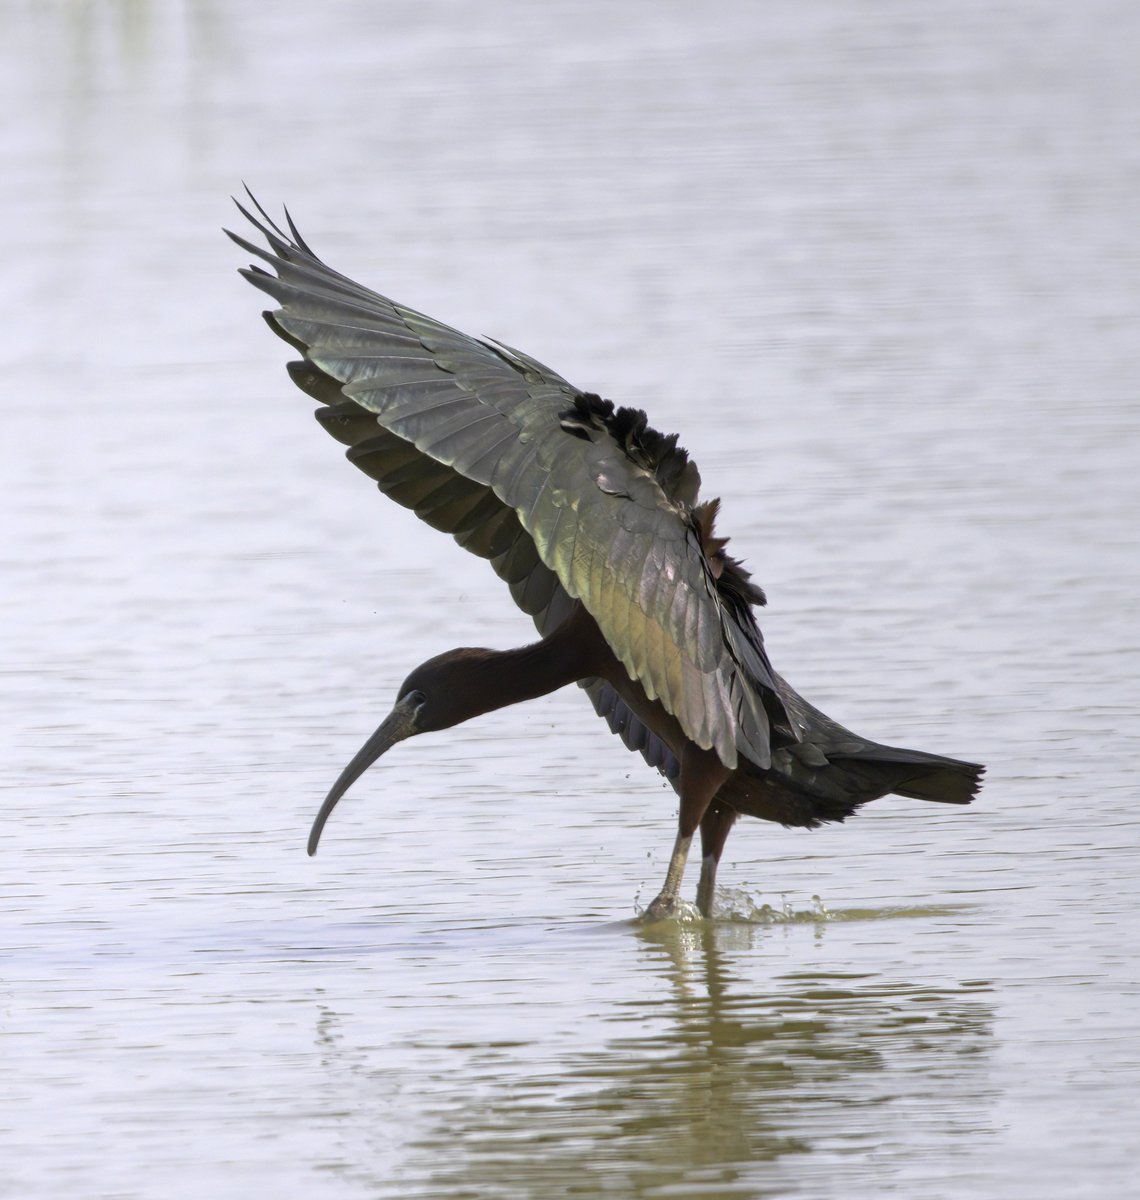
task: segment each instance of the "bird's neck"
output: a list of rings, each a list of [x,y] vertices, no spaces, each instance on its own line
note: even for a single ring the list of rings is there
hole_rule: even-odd
[[[477,650],[462,652],[470,655],[471,673],[478,681],[472,693],[480,696],[478,712],[488,712],[545,695],[569,684],[601,673],[601,665],[596,639],[596,628],[591,620],[579,621],[572,617],[547,637],[527,646],[503,651]]]

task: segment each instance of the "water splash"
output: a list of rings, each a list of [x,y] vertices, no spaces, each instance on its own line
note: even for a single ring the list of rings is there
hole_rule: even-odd
[[[797,908],[782,894],[778,906],[760,901],[744,888],[723,888],[718,891],[714,911],[714,919],[727,922],[768,925],[795,924],[818,924],[832,920],[834,916],[819,895],[812,895],[809,908]]]
[[[722,888],[717,891],[712,920],[719,922],[762,925],[799,924],[817,924],[835,919],[839,915],[830,911],[819,895],[812,895],[810,908],[798,909],[782,894],[778,906],[760,901],[743,888]],[[695,905],[680,899],[667,919],[683,925],[700,924],[704,919]],[[636,919],[641,920],[645,915],[645,907],[640,903],[641,893],[640,888],[633,902]]]

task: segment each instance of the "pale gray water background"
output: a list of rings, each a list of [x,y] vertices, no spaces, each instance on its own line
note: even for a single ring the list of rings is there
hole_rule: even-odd
[[[6,1197],[1066,1197],[1135,1196],[1140,1122],[1137,512],[1140,507],[1140,8],[1131,3],[729,4],[71,3],[9,0],[0,7],[2,294],[2,756],[0,1194]],[[314,246],[336,266],[432,314],[525,348],[583,386],[647,406],[656,425],[680,432],[724,506],[722,523],[771,595],[764,621],[774,662],[812,699],[863,733],[988,762],[987,788],[970,811],[887,798],[847,825],[809,834],[751,822],[734,832],[723,871],[722,920],[641,930],[629,920],[660,882],[673,832],[673,795],[610,736],[575,690],[398,748],[338,810],[313,861],[302,843],[322,794],[420,659],[455,644],[515,645],[533,634],[489,569],[378,496],[314,424],[220,229],[242,178],[270,205],[286,200]]]

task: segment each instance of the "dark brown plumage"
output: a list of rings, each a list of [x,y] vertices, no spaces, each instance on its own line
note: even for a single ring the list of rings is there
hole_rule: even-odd
[[[613,731],[669,779],[680,798],[680,826],[664,886],[647,913],[665,916],[675,905],[691,839],[699,828],[703,850],[697,907],[711,914],[717,864],[738,813],[805,828],[844,819],[863,803],[888,793],[947,803],[969,803],[984,772],[977,764],[873,743],[850,732],[802,699],[771,667],[754,611],[766,598],[714,531],[718,501],[699,503],[699,472],[676,440],[651,428],[644,413],[577,390],[554,372],[506,345],[476,340],[368,290],[330,269],[313,254],[289,219],[287,234],[254,202],[259,216],[240,210],[267,240],[269,251],[231,233],[234,241],[274,270],[253,266],[242,273],[281,306],[264,314],[270,328],[304,356],[287,368],[297,387],[322,404],[315,416],[384,493],[489,562],[539,630],[540,641],[516,650],[457,649],[430,660],[408,675],[391,713],[334,783],[313,826],[308,852],[314,852],[326,819],[349,785],[396,742],[578,682]]]

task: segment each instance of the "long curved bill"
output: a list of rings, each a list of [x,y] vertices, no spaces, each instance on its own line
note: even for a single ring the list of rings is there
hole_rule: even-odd
[[[330,790],[322,805],[312,826],[307,845],[307,851],[310,856],[315,854],[325,824],[338,802],[356,780],[380,757],[394,745],[415,733],[412,704],[405,700],[398,701],[390,714],[369,738],[344,769]]]

